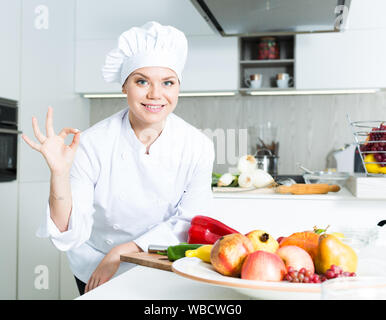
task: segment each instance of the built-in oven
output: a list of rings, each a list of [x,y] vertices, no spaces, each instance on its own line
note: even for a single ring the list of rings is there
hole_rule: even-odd
[[[0,182],[11,181],[17,179],[18,147],[18,136],[22,132],[18,130],[18,105],[16,101],[0,98]]]

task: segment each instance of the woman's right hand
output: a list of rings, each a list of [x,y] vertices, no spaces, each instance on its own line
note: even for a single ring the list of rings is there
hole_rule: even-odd
[[[36,118],[32,116],[32,124],[35,136],[40,143],[40,144],[33,141],[23,133],[22,137],[29,146],[43,155],[50,169],[52,174],[62,175],[65,174],[69,174],[75,155],[76,150],[79,144],[80,138],[80,131],[77,129],[67,127],[62,129],[60,133],[56,135],[53,128],[53,108],[48,106],[48,111],[46,117],[46,136],[43,135],[40,130]],[[74,135],[71,145],[66,145],[64,141],[68,134],[74,134]]]

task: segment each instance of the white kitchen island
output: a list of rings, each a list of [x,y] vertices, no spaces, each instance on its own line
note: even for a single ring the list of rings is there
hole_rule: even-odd
[[[219,220],[242,233],[246,233],[256,229],[263,230],[275,237],[287,236],[294,232],[312,230],[315,225],[321,228],[330,225],[330,231],[343,231],[351,229],[362,230],[374,229],[379,230],[384,228],[377,227],[377,223],[382,220],[386,220],[386,199],[360,199],[355,197],[346,188],[342,188],[339,192],[322,195],[290,195],[268,194],[238,193],[214,193],[212,205],[207,215]],[[246,300],[250,298],[228,287],[215,286],[182,277],[172,272],[155,269],[142,266],[137,266],[78,298],[79,300],[90,299],[171,300]]]
[[[210,216],[220,221],[243,233],[256,229],[263,230],[271,234],[275,237],[287,236],[294,232],[312,230],[314,225],[322,228],[330,225],[329,231],[346,230],[352,228],[368,228],[375,227],[379,221],[386,220],[386,199],[362,199],[355,197],[347,188],[343,188],[335,193],[308,195],[275,194],[233,193],[214,193]]]
[[[182,277],[172,272],[141,266],[136,266],[87,293],[77,298],[76,300],[248,300],[250,298],[230,288],[210,285]]]

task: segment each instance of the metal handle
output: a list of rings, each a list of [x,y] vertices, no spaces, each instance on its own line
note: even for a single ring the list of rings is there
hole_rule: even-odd
[[[269,153],[268,156],[272,156],[273,155],[271,150],[267,148],[264,148],[257,150],[255,156],[259,156],[260,154],[258,153],[263,152],[267,152]],[[268,154],[263,154],[266,155]]]
[[[0,128],[0,133],[4,133],[15,134],[20,134],[24,133],[22,131],[10,129]]]
[[[0,124],[6,124],[17,125],[17,122],[13,121],[9,121],[4,120],[0,121]]]
[[[166,252],[168,247],[168,246],[163,245],[151,244],[148,246],[148,253],[149,253]]]

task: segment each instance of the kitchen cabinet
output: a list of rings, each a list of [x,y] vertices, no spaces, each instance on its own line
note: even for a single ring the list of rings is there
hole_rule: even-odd
[[[386,9],[386,2],[382,0],[374,0],[370,1],[352,1],[345,31],[337,33],[311,34],[304,34],[296,35],[296,85],[298,89],[331,89],[358,88],[386,88],[386,79],[382,70],[386,70],[386,62],[384,55],[386,44],[384,40],[386,29],[386,23],[383,15]]]
[[[234,91],[238,89],[237,81],[238,77],[238,65],[237,38],[225,38],[215,35],[201,35],[197,36],[187,36],[188,42],[188,55],[186,64],[182,76],[180,92],[209,91]],[[87,40],[77,41],[76,54],[76,75],[75,90],[79,93],[121,93],[121,86],[117,83],[106,83],[102,76],[101,70],[104,63],[106,54],[117,45],[116,39],[102,39],[100,40]]]
[[[297,89],[333,89],[356,88],[382,88],[386,87],[386,79],[380,70],[386,70],[386,61],[384,58],[384,53],[386,49],[386,43],[382,40],[386,31],[386,29],[372,29],[370,30],[348,30],[344,32],[331,34],[299,35],[296,36],[296,76]]]
[[[21,16],[21,0],[15,0],[11,1],[7,0],[0,0],[0,12],[2,13],[0,21],[0,41],[2,44],[2,50],[0,50],[0,98],[5,98],[18,101],[20,94],[20,52],[21,44],[20,40],[21,30],[21,26],[20,22]]]
[[[124,0],[116,0],[106,3],[100,2],[95,7],[95,2],[90,0],[77,1],[76,16],[76,69],[75,91],[79,93],[121,93],[121,86],[117,84],[106,83],[103,79],[101,71],[107,53],[117,46],[117,40],[120,34],[132,27],[142,25],[148,21],[154,20],[166,25],[171,25],[184,32],[188,40],[188,55],[181,85],[181,92],[210,91],[235,91],[239,88],[237,84],[238,72],[238,49],[237,38],[224,38],[214,33],[189,0],[168,0],[161,3],[157,0],[148,0],[135,4],[135,11]],[[89,7],[93,7],[91,13]],[[99,22],[103,20],[103,25]]]
[[[18,184],[16,180],[11,182],[4,182],[0,183],[0,190],[1,208],[0,212],[1,216],[0,232],[1,236],[0,247],[0,254],[1,258],[0,269],[0,300],[11,300],[16,299],[17,292],[16,291],[17,269],[17,223]]]
[[[49,182],[21,183],[20,186],[19,224],[18,259],[18,298],[23,300],[27,299],[59,299],[59,252],[48,239],[36,237],[35,233],[42,221],[45,214],[49,191]],[[41,191],[36,194],[36,190]]]
[[[33,132],[31,118],[36,115],[42,133],[46,134],[45,128],[46,114],[48,106],[52,106],[54,110],[54,128],[57,135],[63,127],[73,127],[84,131],[89,125],[89,102],[74,92],[75,82],[74,66],[75,62],[75,0],[65,1],[47,0],[43,2],[36,0],[22,1],[21,19],[22,31],[21,73],[19,115],[20,129],[33,140],[37,141]],[[35,234],[45,214],[49,193],[50,172],[42,155],[28,146],[24,141],[20,139],[19,155],[18,232],[18,269],[17,291],[17,299],[57,299],[71,294],[76,281],[66,267],[65,258],[51,243],[48,238],[37,238]],[[64,140],[68,145],[72,140],[72,134]]]
[[[383,0],[369,0],[365,1],[361,0],[351,0],[349,14],[347,18],[347,25],[348,29],[353,30],[378,29],[386,29],[386,21],[384,18],[384,13],[386,9],[386,2]]]
[[[64,252],[60,252],[60,262],[59,271],[60,269],[59,276],[60,276],[59,283],[59,298],[62,300],[70,300],[75,298],[79,296],[79,293],[74,276],[70,269],[69,264],[66,253]]]
[[[170,25],[179,29],[188,36],[193,35],[213,35],[214,31],[209,26],[197,11],[190,0],[146,0],[142,1],[112,0],[106,1],[84,0],[76,0],[76,37],[78,41],[87,40],[113,39],[117,40],[118,36],[123,32],[134,26],[140,26],[149,21],[156,21],[164,25]]]
[[[209,35],[205,36],[192,36],[188,37],[189,47],[186,65],[182,75],[181,92],[214,91],[237,91],[238,87],[238,53],[237,49],[238,47],[237,38],[225,38],[215,35]]]

